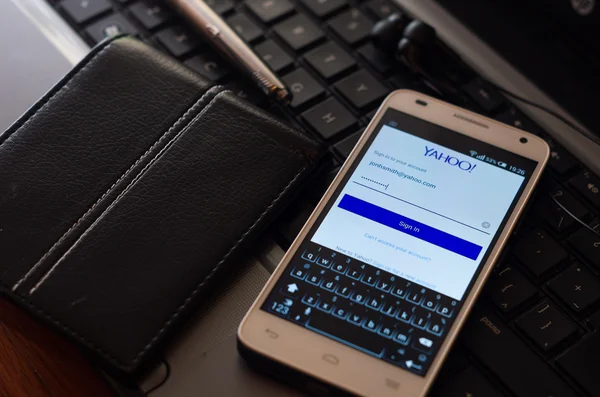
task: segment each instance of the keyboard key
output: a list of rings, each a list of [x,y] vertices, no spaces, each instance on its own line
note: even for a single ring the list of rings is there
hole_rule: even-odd
[[[420,307],[414,307],[413,310],[413,316],[411,322],[414,326],[421,329],[425,329],[428,324],[429,320],[432,316],[432,314],[424,309]]]
[[[307,292],[302,299],[302,302],[310,306],[316,306],[316,305],[318,301],[318,296],[315,294],[311,292]]]
[[[357,120],[339,101],[334,98],[330,98],[325,101],[310,109],[302,114],[302,118],[325,139],[330,139],[343,132],[356,126]]]
[[[322,295],[319,300],[317,304],[316,308],[324,312],[329,313],[332,311],[334,305],[337,301],[338,298],[336,296],[332,296],[328,294],[326,295]]]
[[[224,61],[212,52],[207,52],[193,57],[184,62],[184,64],[194,70],[207,79],[216,82],[221,81],[231,74],[232,70],[230,68],[228,63]]]
[[[359,280],[362,275],[362,270],[360,267],[353,264],[351,264],[347,273],[348,276],[354,279]]]
[[[600,377],[598,377],[596,369],[600,367],[600,356],[598,353],[600,350],[600,333],[597,332],[584,340],[557,360],[559,366],[566,371],[569,376],[573,379],[591,396],[600,396]]]
[[[324,35],[323,31],[305,15],[298,14],[276,25],[274,28],[275,33],[295,51],[299,51],[315,43],[323,37]]]
[[[539,276],[554,268],[567,259],[568,255],[567,251],[555,240],[551,237],[542,229],[536,229],[518,242],[514,250],[516,257],[525,265],[537,276]]]
[[[312,13],[321,18],[326,16],[338,10],[347,5],[348,0],[300,0]]]
[[[369,37],[373,23],[371,20],[366,17],[357,9],[351,9],[337,16],[330,20],[329,25],[336,34],[349,45],[355,45],[363,41]]]
[[[536,343],[542,350],[547,351],[552,349],[572,335],[577,332],[578,328],[571,320],[566,317],[551,304],[547,301],[544,301],[522,317],[516,321],[516,325]]]
[[[582,227],[568,239],[569,242],[582,257],[597,268],[600,269],[600,238],[597,234],[593,233],[587,228]],[[599,232],[600,232],[600,223],[597,219],[588,224],[591,228]]]
[[[294,5],[288,0],[246,0],[245,4],[252,12],[252,13],[264,23],[269,24],[294,12]]]
[[[223,14],[228,12],[231,11],[234,7],[234,0],[204,0],[205,3],[210,6],[213,10],[214,11],[219,14]]]
[[[447,322],[446,318],[433,316],[430,322],[427,326],[426,330],[430,333],[437,336],[441,336],[445,329]]]
[[[561,300],[574,311],[580,312],[585,310],[600,300],[600,281],[588,270],[581,266],[575,266],[568,269],[555,279],[548,283],[549,288],[562,299]]]
[[[492,112],[505,102],[501,94],[488,84],[479,78],[476,78],[463,87],[464,91],[480,106],[487,112]]]
[[[300,296],[302,296],[302,292],[300,290],[300,286],[303,284],[292,281],[286,285],[282,287],[281,292],[283,294],[290,297],[296,298]]]
[[[390,0],[371,0],[367,5],[367,9],[369,9],[379,20],[387,18],[390,15],[399,11],[396,7],[392,5]]]
[[[464,397],[466,396],[477,397],[481,396],[486,397],[502,397],[505,395],[497,390],[490,381],[483,376],[479,370],[472,366],[468,367],[463,371],[453,376],[449,382],[444,384],[440,392],[440,397]]]
[[[362,109],[370,106],[371,105],[379,104],[388,93],[389,89],[381,83],[378,80],[365,70],[360,70],[335,84],[335,88],[341,93],[344,98],[357,108]]]
[[[346,262],[350,259],[346,259],[342,260],[339,260],[335,262],[332,266],[332,270],[338,273],[343,274],[345,273],[348,268],[348,262]]]
[[[393,287],[390,292],[395,296],[399,298],[404,298],[406,295],[407,291],[411,284],[411,283],[400,279]]]
[[[413,347],[417,350],[427,354],[430,354],[433,346],[433,341],[427,336],[421,336],[417,338],[413,338]]]
[[[331,276],[333,275],[327,275],[323,280],[321,284],[322,288],[332,292],[337,288],[340,277],[339,275]]]
[[[355,65],[355,61],[354,58],[334,42],[329,42],[312,50],[305,55],[306,61],[325,79],[332,79]]]
[[[316,249],[312,248],[309,248],[305,250],[301,256],[302,259],[309,262],[315,262],[318,256],[318,252]]]
[[[293,321],[300,324],[305,324],[313,310],[310,306],[300,305],[302,304],[297,304],[293,306],[288,315],[288,318]]]
[[[283,83],[288,87],[293,94],[293,99],[290,105],[293,109],[298,109],[305,105],[309,102],[325,93],[324,88],[303,69],[299,68],[292,72],[282,78]]]
[[[540,205],[536,206],[539,216],[547,222],[556,233],[561,233],[570,229],[577,223],[573,217],[564,211],[562,207],[549,197],[544,197]],[[565,190],[560,185],[550,191],[550,195],[571,213],[580,219],[585,219],[589,213],[588,209],[576,198],[572,194]]]
[[[335,263],[334,259],[335,257],[335,253],[329,252],[331,253],[322,254],[317,258],[316,263],[321,266],[325,268],[329,268]]]
[[[369,330],[367,331],[376,332],[379,327],[378,319],[377,318],[373,318],[367,317],[364,322],[363,324],[363,328]]]
[[[366,301],[366,306],[374,310],[375,310],[379,311],[385,303],[385,300],[386,296],[382,294],[378,295],[377,295],[369,297]]]
[[[230,17],[226,20],[228,24],[245,42],[250,43],[254,41],[263,35],[263,32],[261,28],[247,16],[244,14],[240,13]]]
[[[311,266],[309,263],[303,265],[299,265],[294,268],[291,273],[292,276],[302,280],[306,277],[310,270]]]
[[[380,74],[388,74],[394,68],[393,60],[387,55],[373,46],[373,44],[369,43],[359,48],[358,51],[359,55],[372,67]]]
[[[354,307],[349,314],[347,321],[348,321],[353,324],[358,326],[362,325],[363,322],[365,318],[365,315],[361,312],[356,312],[357,308],[355,307]]]
[[[381,274],[381,271],[377,269],[370,266],[365,266],[364,272],[361,281],[366,284],[370,286],[374,286],[376,283],[378,279]]]
[[[138,30],[133,25],[120,14],[113,14],[102,19],[88,26],[85,31],[95,42],[99,42],[106,38],[114,37],[121,34],[125,34],[138,35]]]
[[[363,291],[355,291],[352,295],[350,299],[355,302],[362,305],[366,301],[367,297]]]
[[[244,78],[239,78],[241,79],[231,81],[230,83],[226,84],[226,89],[230,90],[238,97],[243,99],[256,106],[265,109],[268,105],[268,99],[266,95],[258,88],[256,84]],[[237,73],[233,75],[239,76]]]
[[[450,299],[446,297],[442,297],[438,306],[436,312],[446,317],[450,317],[453,315],[456,305],[457,307],[458,302],[455,300]]]
[[[376,288],[380,290],[385,292],[389,292],[390,291],[392,286],[395,281],[395,277],[391,276],[383,275],[379,280],[376,285]]]
[[[535,123],[529,119],[521,112],[514,107],[510,107],[509,109],[496,115],[494,119],[519,129],[539,135],[541,131],[539,127]]]
[[[276,43],[272,40],[267,40],[260,44],[255,47],[255,51],[270,68],[272,70],[275,72],[279,72],[293,64],[293,59]]]
[[[432,291],[428,291],[425,295],[423,300],[421,303],[422,307],[431,311],[435,311],[441,299],[441,295],[438,294]]]
[[[342,279],[339,285],[336,290],[336,294],[340,295],[344,297],[349,297],[352,292],[354,288],[354,283],[346,279]]]
[[[65,0],[58,4],[59,6],[71,20],[77,24],[82,24],[111,10],[111,3],[107,0]]]
[[[480,308],[474,310],[470,320],[461,332],[461,339],[474,356],[503,382],[508,389],[518,397],[546,397],[550,396],[573,397],[578,396],[545,362],[488,308]]]
[[[589,171],[582,171],[569,182],[580,194],[591,202],[595,206],[600,209],[600,179]]]
[[[149,30],[153,30],[165,24],[173,17],[173,12],[157,0],[142,0],[132,5],[129,10],[133,17],[145,28]]]
[[[419,305],[423,299],[424,295],[427,291],[425,288],[419,288],[415,286],[415,288],[411,289],[406,298],[409,301],[417,305]]]
[[[306,276],[306,281],[314,285],[319,285],[323,279],[323,278],[327,273],[327,271],[323,269],[314,269]]]
[[[579,162],[568,152],[563,148],[551,142],[551,150],[549,164],[550,169],[554,171],[558,175],[562,176],[571,172],[579,167]]]
[[[488,284],[487,289],[490,293],[492,300],[501,311],[508,313],[537,295],[537,289],[534,284],[530,281],[519,271],[512,267],[506,267],[492,278]]]
[[[389,319],[383,319],[380,323],[381,325],[378,331],[377,330],[378,334],[388,339],[392,338],[394,334],[394,321]]]
[[[155,35],[155,39],[174,57],[181,57],[189,54],[197,48],[199,44],[194,35],[187,30],[181,27],[176,26],[166,28],[160,31]]]
[[[394,317],[398,311],[398,307],[400,306],[400,301],[392,301],[388,300],[383,302],[380,309],[381,313],[382,313],[390,317]]]

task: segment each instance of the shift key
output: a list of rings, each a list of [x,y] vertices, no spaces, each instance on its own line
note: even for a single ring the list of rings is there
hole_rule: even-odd
[[[480,308],[472,313],[469,321],[461,335],[465,344],[479,360],[493,372],[515,395],[520,397],[577,396],[573,390],[538,356],[509,328],[490,309]]]

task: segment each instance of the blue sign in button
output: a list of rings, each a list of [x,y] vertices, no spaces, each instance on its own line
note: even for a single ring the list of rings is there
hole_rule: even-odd
[[[352,196],[346,194],[339,203],[338,207],[378,223],[412,236],[470,259],[476,260],[482,249],[482,247],[453,235],[388,210]]]

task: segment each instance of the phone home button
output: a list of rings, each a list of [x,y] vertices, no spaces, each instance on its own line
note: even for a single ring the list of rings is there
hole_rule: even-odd
[[[388,388],[396,390],[400,388],[400,383],[394,380],[387,378],[385,378],[385,384]]]
[[[325,354],[322,356],[322,360],[327,362],[331,364],[336,366],[339,364],[339,360],[335,355],[331,354]]]

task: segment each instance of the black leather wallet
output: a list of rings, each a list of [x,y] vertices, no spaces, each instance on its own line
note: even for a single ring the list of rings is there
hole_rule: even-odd
[[[243,245],[253,240],[280,208],[319,156],[319,147],[308,138],[274,120],[220,86],[213,86],[171,58],[132,38],[124,37],[101,44],[0,138],[0,287],[9,297],[80,344],[105,363],[129,374],[135,371],[151,357],[174,328],[207,295],[219,273],[233,264]]]

